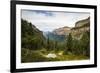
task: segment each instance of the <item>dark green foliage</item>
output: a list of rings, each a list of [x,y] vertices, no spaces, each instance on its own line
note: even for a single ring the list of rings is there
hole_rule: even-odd
[[[89,32],[84,32],[82,35],[82,36],[80,40],[74,39],[73,42],[72,48],[72,52],[77,55],[84,55],[89,57],[90,55],[90,37],[89,39],[90,35],[89,37]]]
[[[82,46],[84,49],[83,50],[83,54],[87,56],[90,56],[90,33],[89,32],[85,32],[82,37],[81,40]]]
[[[22,47],[22,52],[21,57],[22,55],[22,60],[21,60],[23,63],[26,62],[24,63],[29,62],[41,62],[46,61],[46,58],[42,56],[43,55],[39,52],[27,49],[23,48]]]
[[[60,36],[62,37],[53,35],[50,36],[50,33],[49,35],[46,39],[43,34],[43,33],[32,24],[28,22],[27,21],[22,19],[21,22],[21,49],[22,47],[21,52],[21,59],[22,63],[31,62],[38,62],[51,61],[55,61],[70,60],[78,59],[82,59],[86,58],[85,59],[90,57],[90,33],[91,32],[87,31],[81,34],[83,36],[79,39],[75,39],[72,35],[73,34],[69,34],[66,38],[65,36]],[[64,52],[64,54],[61,54],[63,55],[56,58],[47,58],[43,55],[46,55],[51,52],[55,53]],[[63,39],[63,42],[59,40]],[[54,36],[56,37],[53,37]],[[67,40],[64,40],[65,39]]]
[[[88,33],[91,33],[87,31],[83,33],[81,39],[76,39],[72,38],[71,34],[68,35],[67,39],[66,43],[67,41],[66,45],[67,43],[65,50],[66,48],[65,53],[66,54],[70,54],[79,55],[83,55],[89,57],[90,55],[90,34]]]
[[[45,39],[41,31],[40,31],[33,25],[25,20],[22,19],[21,22],[21,38],[22,44],[22,48],[26,48],[30,49],[35,50],[39,49],[44,46]]]
[[[50,40],[48,36],[46,43],[46,47],[44,48],[47,48],[48,52],[49,51],[55,50],[56,46],[56,41]]]
[[[72,51],[73,39],[71,34],[70,33],[67,37],[66,43],[66,47],[65,54],[68,54],[69,51],[71,54]]]
[[[75,39],[74,38],[72,47],[73,51],[72,52],[76,55],[81,55],[82,53],[82,48],[83,50],[82,44],[80,40]]]

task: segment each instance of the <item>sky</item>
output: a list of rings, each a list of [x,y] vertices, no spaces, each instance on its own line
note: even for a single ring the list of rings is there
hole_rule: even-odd
[[[55,29],[56,29],[67,26],[70,27],[74,27],[76,22],[80,20],[88,18],[90,15],[90,13],[86,13],[82,12],[79,13],[78,11],[78,13],[74,12],[66,12],[68,11],[64,12],[56,11],[57,12],[53,11],[47,11],[33,10],[21,10],[21,18],[28,21],[29,22],[30,22],[34,25],[40,30],[45,32],[50,31],[50,32],[54,30]]]

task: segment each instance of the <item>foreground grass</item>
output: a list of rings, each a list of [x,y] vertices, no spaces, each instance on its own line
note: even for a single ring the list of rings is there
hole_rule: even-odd
[[[45,49],[33,51],[33,50],[26,49],[22,49],[21,56],[21,61],[22,63],[33,62],[42,62],[55,61],[64,61],[77,60],[84,60],[89,59],[89,57],[81,55],[80,55],[66,54],[68,55],[63,54],[63,51],[59,51],[57,52],[53,51],[49,51],[49,52],[46,50]],[[52,58],[47,58],[46,55],[50,54],[48,53],[53,53],[58,57]]]

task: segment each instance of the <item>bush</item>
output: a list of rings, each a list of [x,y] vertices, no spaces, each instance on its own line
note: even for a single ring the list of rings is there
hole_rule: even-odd
[[[21,61],[22,63],[31,62],[41,62],[46,61],[46,58],[42,56],[40,52],[27,49],[23,48],[22,47],[21,56]]]

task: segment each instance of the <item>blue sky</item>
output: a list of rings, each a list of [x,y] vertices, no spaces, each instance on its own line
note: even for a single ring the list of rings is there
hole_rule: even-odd
[[[29,22],[30,22],[38,28],[39,30],[47,32],[45,31],[53,31],[55,29],[66,26],[70,27],[74,27],[76,22],[80,20],[88,18],[90,15],[89,13],[85,13],[81,12],[82,13],[70,12],[62,12],[48,11],[33,10],[22,10],[21,13],[21,18],[22,18],[28,21]]]

